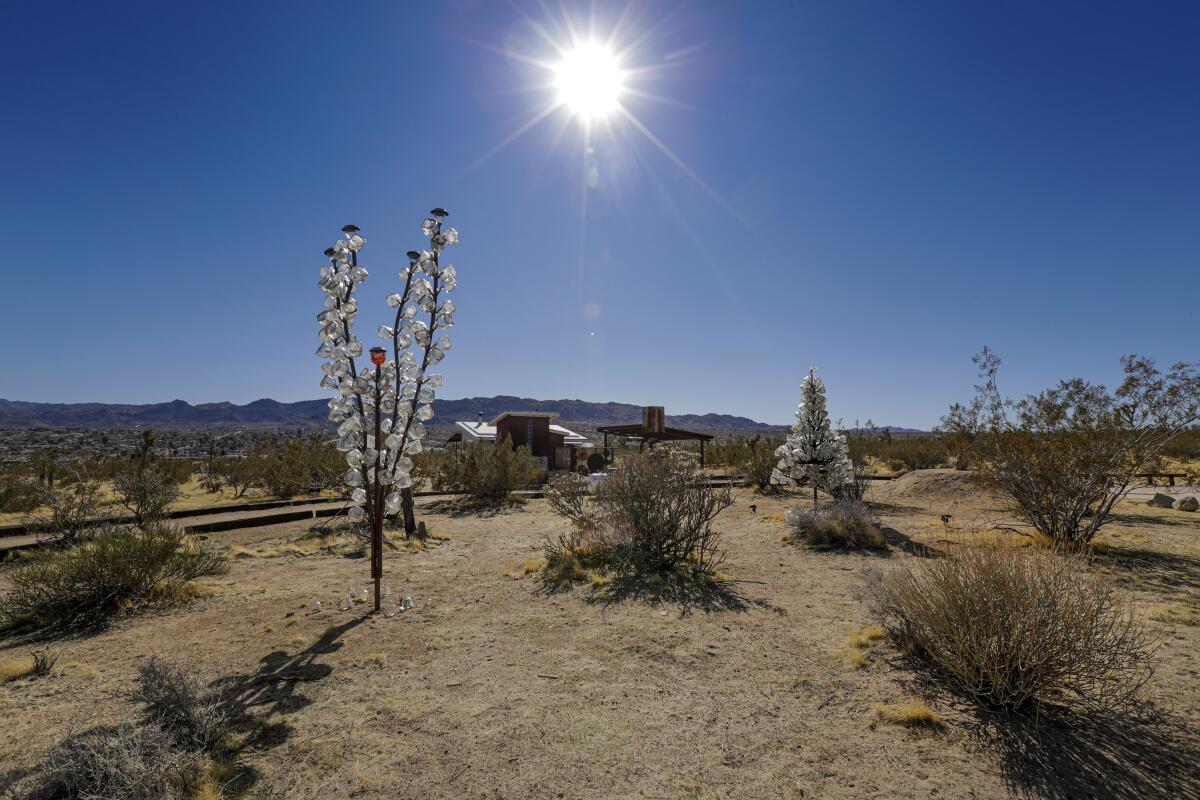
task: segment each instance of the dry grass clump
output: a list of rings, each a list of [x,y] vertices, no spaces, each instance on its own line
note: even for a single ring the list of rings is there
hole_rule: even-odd
[[[99,623],[119,611],[154,603],[165,604],[182,602],[191,596],[185,585],[197,577],[224,573],[226,558],[189,540],[182,531],[165,525],[150,525],[143,529],[110,528],[71,549],[39,551],[9,572],[11,588],[0,600],[0,630],[43,629],[87,626]]]
[[[899,642],[949,677],[963,690],[986,704],[1015,709],[1032,700],[1066,700],[1097,708],[1112,708],[1132,700],[1151,677],[1155,652],[1129,602],[1110,580],[1089,573],[1087,558],[1079,554],[990,544],[952,547],[943,558],[907,559],[883,578],[881,597],[888,632]]]
[[[370,550],[368,540],[356,530],[347,526],[333,527],[319,527],[287,541],[269,541],[250,546],[234,545],[227,550],[229,558],[244,559],[267,559],[321,555],[333,555],[353,558],[366,556]],[[450,539],[449,533],[433,532],[422,538],[405,538],[402,533],[384,532],[384,547],[395,551],[418,552],[442,544]]]
[[[856,629],[851,631],[847,638],[846,646],[842,652],[849,665],[856,669],[864,669],[868,663],[865,651],[870,649],[874,645],[885,637],[886,633],[883,627],[878,625],[874,625]]]
[[[920,698],[914,698],[907,702],[898,704],[873,704],[872,709],[879,721],[911,728],[942,728],[944,724],[940,717]]]
[[[30,676],[34,674],[36,665],[33,656],[1,661],[0,664],[0,684],[6,683]]]
[[[886,547],[882,534],[877,526],[874,515],[864,502],[853,500],[837,500],[816,510],[792,509],[786,512],[785,521],[792,527],[792,540],[802,541],[814,547],[829,548],[881,549]]]
[[[18,785],[15,797],[25,800],[97,800],[104,797],[125,800],[192,800],[221,797],[220,785],[229,778],[234,769],[231,753],[224,744],[228,731],[228,719],[215,695],[186,673],[153,657],[139,668],[138,683],[132,697],[143,703],[146,714],[143,722],[94,727],[68,736],[48,753],[43,762]]]
[[[1153,606],[1147,613],[1150,620],[1170,625],[1182,625],[1191,627],[1200,626],[1200,604],[1192,602]]]

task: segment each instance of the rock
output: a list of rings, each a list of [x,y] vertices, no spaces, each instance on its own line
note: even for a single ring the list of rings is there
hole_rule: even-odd
[[[1163,508],[1173,508],[1175,501],[1171,496],[1163,493],[1156,493],[1147,501],[1147,505]]]
[[[1178,510],[1190,512],[1194,512],[1200,509],[1200,501],[1194,496],[1190,496],[1180,500],[1177,506]]]

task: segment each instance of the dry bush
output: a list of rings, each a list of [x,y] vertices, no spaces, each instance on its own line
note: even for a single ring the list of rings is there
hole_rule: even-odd
[[[573,531],[547,550],[547,559],[552,565],[567,551],[577,554],[601,555],[621,571],[665,574],[687,564],[695,572],[712,572],[722,559],[717,532],[711,526],[716,516],[733,503],[729,491],[713,489],[691,455],[664,446],[647,453],[630,455],[619,470],[613,470],[590,498],[582,492],[586,481],[578,476],[568,476],[555,482],[548,495],[552,509],[573,521]]]
[[[49,752],[15,796],[29,800],[188,800],[220,796],[214,788],[214,777],[229,772],[228,753],[221,750],[228,728],[227,717],[213,692],[203,689],[192,676],[153,657],[140,667],[134,697],[145,705],[146,717],[143,723],[99,726],[68,736]]]
[[[963,690],[988,705],[1015,709],[1032,700],[1065,700],[1096,708],[1115,708],[1133,699],[1151,677],[1155,652],[1128,601],[1110,580],[1091,574],[1084,556],[1041,549],[987,544],[957,546],[939,558],[907,560],[883,577],[881,597],[887,630],[897,641],[949,677]]]
[[[57,484],[33,484],[33,490],[36,496],[35,509],[29,516],[30,525],[39,531],[43,539],[55,544],[68,546],[92,532],[97,526],[97,519],[104,507],[99,483],[91,478],[85,468],[63,467],[64,471],[71,480],[62,480]]]
[[[199,577],[224,573],[226,565],[225,557],[191,542],[180,530],[165,525],[152,525],[142,530],[111,527],[71,549],[37,552],[9,572],[11,588],[0,601],[0,629],[43,629],[86,626],[99,623],[122,609],[155,602],[176,602],[187,597],[185,583]]]
[[[207,780],[208,758],[202,753],[179,749],[167,733],[154,727],[124,724],[96,727],[69,736],[50,751],[35,773],[32,787],[19,797],[37,800],[190,800]]]
[[[16,513],[27,514],[35,510],[40,503],[39,485],[27,464],[14,464],[0,468],[0,513]]]
[[[220,743],[228,728],[228,718],[215,693],[202,687],[195,677],[161,659],[152,656],[140,665],[138,672],[138,685],[131,698],[143,704],[149,721],[172,736],[178,745],[210,751]]]
[[[882,548],[886,546],[874,515],[866,504],[856,500],[842,499],[813,510],[793,509],[786,512],[785,519],[792,529],[794,539],[815,547],[836,548]]]

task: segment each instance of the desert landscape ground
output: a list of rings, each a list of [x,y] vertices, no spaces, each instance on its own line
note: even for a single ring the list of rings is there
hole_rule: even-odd
[[[70,3],[0,3],[6,38],[0,72],[13,122],[0,127],[10,264],[0,376],[0,800],[1200,800],[1200,364],[1196,344],[1200,195],[1200,4],[935,3],[689,0]]]
[[[1142,490],[1120,504],[1102,539],[1094,568],[1113,575],[1130,590],[1160,646],[1160,662],[1139,718],[1081,720],[992,714],[914,666],[878,631],[870,589],[873,576],[903,559],[922,558],[970,537],[1009,535],[1001,505],[956,470],[922,470],[868,490],[889,544],[886,552],[825,552],[785,542],[784,510],[811,502],[803,492],[764,497],[742,488],[717,523],[726,552],[721,593],[685,598],[546,588],[537,569],[543,545],[566,524],[537,499],[491,514],[462,514],[442,500],[421,499],[417,511],[437,536],[428,547],[389,550],[385,581],[395,595],[412,595],[413,609],[389,617],[369,614],[365,603],[339,611],[339,601],[368,575],[363,557],[337,535],[315,538],[308,522],[213,534],[208,541],[233,555],[229,574],[200,581],[202,597],[179,609],[122,618],[103,631],[51,641],[61,660],[54,675],[0,684],[0,786],[12,787],[68,732],[137,715],[127,696],[139,663],[153,655],[186,665],[237,702],[246,743],[239,782],[281,787],[287,797],[452,798],[816,798],[1199,797],[1200,774],[1200,515],[1145,506]],[[889,709],[920,698],[937,715],[931,725],[888,723]],[[0,662],[27,658],[46,641],[21,639],[0,643]]]

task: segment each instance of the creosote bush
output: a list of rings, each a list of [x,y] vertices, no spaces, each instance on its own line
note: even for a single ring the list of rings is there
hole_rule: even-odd
[[[1121,359],[1125,377],[1115,392],[1077,378],[1061,381],[1057,386],[1015,401],[1001,394],[997,381],[1000,359],[986,347],[974,359],[983,382],[976,386],[976,395],[969,403],[953,405],[943,422],[951,447],[975,467],[977,478],[1008,501],[1012,510],[1022,521],[1060,545],[1084,549],[1111,518],[1112,508],[1130,491],[1136,474],[1145,471],[1173,440],[1200,419],[1200,371],[1195,364],[1178,363],[1163,373],[1151,359],[1129,356]]]
[[[120,473],[114,478],[113,487],[122,505],[132,514],[137,525],[142,525],[148,522],[161,519],[165,516],[170,506],[180,497],[180,490],[174,479],[156,463],[134,462],[128,469]]]
[[[507,500],[514,490],[543,481],[545,472],[526,447],[513,448],[506,438],[493,444],[477,442],[466,448],[459,457],[443,459],[438,466],[440,473],[433,478],[434,485],[448,489],[466,492],[469,499],[476,503],[490,505],[500,504]]]
[[[587,493],[587,480],[577,475],[567,475],[553,482],[546,494],[553,511],[571,520],[572,532],[547,545],[548,571],[581,559],[602,560],[607,566],[620,572],[662,575],[683,569],[711,576],[722,559],[718,534],[711,525],[716,517],[733,502],[728,489],[713,489],[691,455],[662,445],[647,453],[629,455],[620,469],[612,471],[591,496]]]
[[[866,504],[858,500],[840,499],[816,509],[791,509],[785,513],[785,520],[791,528],[794,541],[802,541],[814,547],[843,548],[885,548],[885,543],[874,515]]]
[[[956,546],[939,558],[907,559],[883,577],[880,593],[887,631],[912,653],[924,659],[963,690],[987,705],[1014,709],[1034,700],[1064,700],[1095,708],[1114,708],[1133,700],[1151,676],[1155,651],[1129,604],[1110,580],[1090,574],[1085,556],[1036,548],[1018,548],[1002,544]]]
[[[193,543],[181,530],[156,523],[143,529],[110,527],[72,549],[38,551],[9,572],[11,588],[0,600],[0,629],[43,629],[96,625],[121,610],[156,603],[174,603],[187,598],[186,583],[198,577],[223,573],[227,566],[224,556]]]

